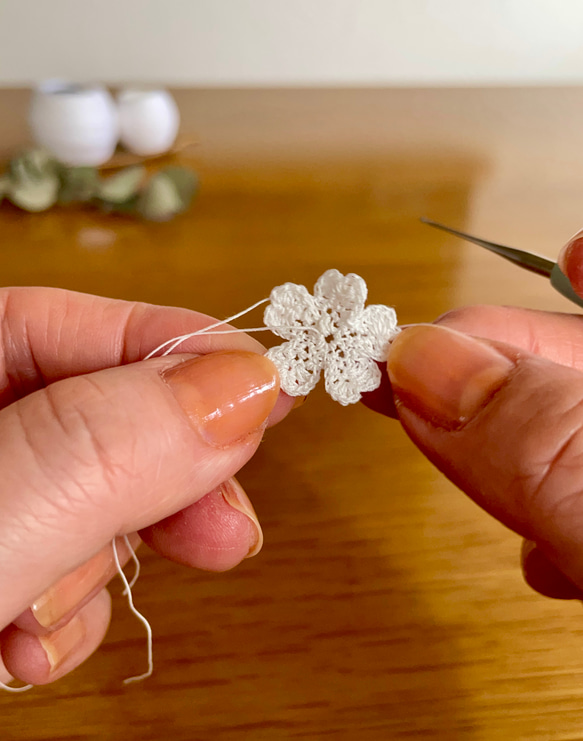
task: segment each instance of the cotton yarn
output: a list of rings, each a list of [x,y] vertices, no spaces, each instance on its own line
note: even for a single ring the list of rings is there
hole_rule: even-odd
[[[281,389],[290,396],[305,396],[315,388],[323,371],[326,391],[334,400],[344,406],[358,402],[363,393],[375,390],[381,383],[381,372],[377,363],[386,360],[391,341],[400,331],[395,310],[384,305],[365,305],[368,290],[364,279],[353,273],[344,275],[335,269],[329,269],[317,280],[312,296],[302,284],[286,283],[273,289],[269,298],[260,300],[247,309],[197,331],[169,339],[150,352],[144,359],[170,354],[191,337],[227,333],[270,331],[286,341],[268,350],[266,354],[279,371]],[[128,684],[151,676],[153,669],[151,628],[147,620],[134,606],[131,590],[139,575],[139,562],[126,535],[122,536],[137,568],[133,579],[128,583],[118,556],[116,540],[112,541],[113,555],[130,609],[145,627],[147,635],[147,672],[123,681]],[[264,326],[247,329],[236,329],[224,326],[266,303]],[[24,687],[10,687],[0,683],[0,687],[10,692],[22,692],[32,688],[30,684]]]
[[[264,323],[272,332],[288,341],[267,351],[267,356],[278,368],[282,390],[290,396],[304,396],[314,389],[323,370],[326,392],[343,406],[359,402],[363,393],[375,390],[380,384],[382,375],[377,363],[386,360],[390,343],[399,331],[396,313],[392,308],[382,305],[372,305],[365,307],[367,288],[365,281],[356,274],[344,275],[337,270],[332,269],[325,272],[316,282],[312,296],[303,285],[288,283],[273,289],[264,316]]]
[[[375,390],[380,384],[382,375],[377,363],[386,360],[390,343],[400,331],[395,310],[385,305],[365,305],[368,291],[364,279],[356,274],[344,275],[335,269],[329,269],[317,280],[312,296],[303,285],[286,283],[273,289],[269,298],[260,300],[245,310],[200,330],[173,338],[163,343],[150,352],[145,359],[153,358],[163,349],[162,357],[168,355],[189,339],[195,336],[242,332],[251,333],[268,330],[287,341],[267,351],[266,355],[275,365],[279,373],[281,389],[290,396],[305,396],[316,387],[323,370],[326,392],[343,406],[359,402],[363,393]],[[265,303],[264,326],[244,329],[220,328]]]

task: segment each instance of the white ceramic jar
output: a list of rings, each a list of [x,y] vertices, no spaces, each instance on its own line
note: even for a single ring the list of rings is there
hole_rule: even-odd
[[[161,154],[168,151],[172,146],[177,136],[180,120],[178,108],[174,99],[167,90],[149,90],[127,89],[120,92],[117,97],[120,129],[120,139],[122,143],[129,151],[142,156],[149,156]]]
[[[118,114],[114,101],[106,89],[101,86],[69,84],[57,81],[50,81],[40,85],[33,95],[30,110],[30,124],[34,138],[38,144],[51,152],[59,161],[72,166],[99,166],[108,161],[114,153],[118,141],[119,131]]]

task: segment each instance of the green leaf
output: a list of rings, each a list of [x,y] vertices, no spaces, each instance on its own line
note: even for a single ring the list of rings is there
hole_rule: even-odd
[[[57,202],[59,187],[59,179],[55,176],[49,176],[42,179],[18,184],[11,181],[9,190],[7,195],[10,201],[15,205],[29,212],[37,212],[46,210],[52,206]]]
[[[145,170],[142,166],[132,166],[121,171],[101,182],[97,190],[96,194],[99,199],[112,204],[118,204],[126,202],[133,196],[137,194],[144,178]]]
[[[26,182],[43,180],[47,177],[56,175],[58,168],[58,162],[45,151],[41,149],[32,149],[24,152],[18,156],[12,159],[9,165],[9,175],[12,182],[21,184]]]
[[[140,215],[138,209],[139,198],[140,198],[139,194],[135,194],[124,202],[116,203],[97,199],[97,203],[104,213],[112,213],[128,215]]]
[[[198,179],[193,171],[183,167],[175,166],[168,166],[159,172],[165,175],[171,179],[177,188],[179,195],[183,203],[183,211],[188,208],[198,187]]]
[[[160,172],[152,177],[140,195],[138,203],[138,210],[144,218],[154,221],[165,221],[170,219],[179,213],[184,209],[184,202],[173,179],[164,172]]]
[[[7,196],[10,201],[22,209],[33,212],[46,210],[56,203],[60,183],[58,175],[58,164],[52,157],[42,150],[29,150],[12,159],[9,165],[8,176]]]
[[[99,188],[99,178],[97,169],[93,167],[72,167],[70,168],[63,168],[61,172],[61,184],[58,198],[60,203],[87,202],[94,198]]]

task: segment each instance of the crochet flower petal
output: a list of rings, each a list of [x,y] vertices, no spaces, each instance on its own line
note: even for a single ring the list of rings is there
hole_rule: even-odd
[[[350,327],[355,333],[354,342],[363,355],[379,362],[386,360],[390,343],[400,330],[397,325],[397,317],[394,309],[383,305],[370,305],[359,315],[350,320]]]
[[[274,289],[271,295],[271,304],[265,311],[265,324],[276,334],[290,341],[269,351],[268,355],[280,371],[282,389],[291,396],[305,395],[314,388],[324,368],[327,392],[343,406],[360,401],[362,393],[374,390],[380,385],[381,375],[377,362],[386,359],[390,342],[399,331],[394,310],[381,305],[364,308],[367,292],[366,284],[360,276],[353,274],[344,275],[337,270],[328,270],[317,280],[312,297],[303,286],[289,283]]]
[[[381,384],[381,372],[377,364],[371,359],[357,353],[354,349],[345,348],[342,352],[332,352],[327,355],[324,368],[326,390],[334,400],[345,406],[358,402],[361,398],[362,393],[373,391]]]
[[[320,338],[316,341],[309,336],[313,333],[305,333],[305,337],[300,337],[267,350],[266,356],[274,363],[278,370],[280,378],[280,388],[287,394],[291,396],[304,396],[314,389],[319,380],[324,358],[324,343]]]
[[[315,284],[314,295],[318,298],[328,307],[334,310],[343,321],[351,313],[360,313],[364,308],[367,295],[367,287],[364,279],[355,274],[344,275],[337,270],[331,269],[324,273]]]
[[[317,325],[321,313],[317,302],[304,286],[291,283],[287,283],[273,289],[270,296],[270,303],[264,311],[264,324],[275,334],[285,339],[291,340],[301,332],[303,327],[311,327]]]

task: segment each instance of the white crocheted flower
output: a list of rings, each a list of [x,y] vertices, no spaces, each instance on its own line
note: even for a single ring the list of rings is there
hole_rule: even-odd
[[[382,305],[365,306],[367,291],[366,283],[360,276],[353,274],[344,275],[333,269],[327,271],[317,280],[312,297],[304,286],[290,283],[274,288],[264,315],[264,323],[272,332],[288,341],[267,351],[267,355],[278,368],[282,390],[292,396],[304,396],[314,389],[323,369],[325,377],[325,388],[331,397],[344,406],[360,400],[362,393],[374,390],[381,384],[381,373],[375,361],[386,360],[389,344],[399,331],[396,314],[393,309]]]

